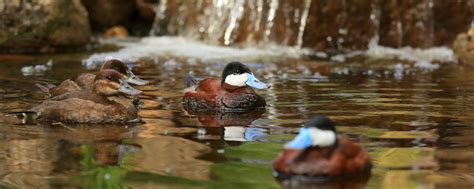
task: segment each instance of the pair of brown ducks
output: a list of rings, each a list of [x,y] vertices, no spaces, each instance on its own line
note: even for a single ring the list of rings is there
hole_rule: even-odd
[[[38,85],[43,91],[49,93],[50,98],[30,110],[35,112],[37,121],[72,123],[100,123],[123,122],[129,122],[138,121],[139,98],[136,96],[142,92],[133,88],[128,83],[139,85],[144,85],[149,83],[136,77],[123,62],[114,59],[106,61],[102,66],[100,71],[96,74],[84,73],[78,76],[74,81],[70,79],[64,81],[57,86],[53,87]]]

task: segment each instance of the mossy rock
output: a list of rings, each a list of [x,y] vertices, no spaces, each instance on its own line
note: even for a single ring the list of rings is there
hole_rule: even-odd
[[[16,1],[0,0],[0,37],[0,52],[7,53],[26,53],[49,52],[54,52],[75,49],[85,46],[90,41],[91,33],[87,12],[82,4],[80,0],[58,1],[46,1],[42,0],[24,1]]]

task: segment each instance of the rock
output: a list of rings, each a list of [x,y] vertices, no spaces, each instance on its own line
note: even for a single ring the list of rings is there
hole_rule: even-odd
[[[145,21],[151,25],[155,18],[155,8],[156,0],[136,0],[136,4],[140,17],[142,17]]]
[[[82,2],[86,8],[89,14],[91,24],[93,28],[100,31],[104,31],[107,29],[117,25],[122,25],[126,26],[129,22],[132,15],[136,9],[135,1],[131,0],[82,0]]]
[[[128,30],[131,35],[136,35],[143,36],[148,34],[155,17],[154,7],[156,3],[156,0],[82,0],[82,1],[89,13],[90,20],[93,31],[97,31],[101,33],[115,26],[124,26]]]
[[[472,28],[466,33],[462,33],[458,34],[454,42],[453,43],[452,48],[454,53],[457,57],[460,63],[468,65],[474,65],[474,28]]]
[[[115,26],[107,30],[104,34],[104,36],[109,37],[121,38],[125,38],[129,36],[128,32],[126,28],[122,26]]]
[[[43,0],[33,0],[29,1],[21,0],[0,0],[0,52],[5,53],[26,53],[53,52],[78,49],[84,47],[84,45],[90,42],[91,33],[87,13],[80,0],[59,1]]]

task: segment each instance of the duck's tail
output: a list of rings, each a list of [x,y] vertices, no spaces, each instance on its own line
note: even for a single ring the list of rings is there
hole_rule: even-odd
[[[199,82],[198,79],[195,78],[189,73],[186,74],[185,84],[185,88],[191,88],[197,86]]]
[[[41,84],[39,83],[34,84],[43,92],[49,94],[50,94],[50,89],[56,87],[55,85],[44,82],[41,82]]]
[[[49,88],[45,86],[38,83],[35,84],[42,92],[49,93]]]

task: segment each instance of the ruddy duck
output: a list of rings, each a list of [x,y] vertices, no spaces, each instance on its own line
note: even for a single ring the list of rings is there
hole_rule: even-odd
[[[222,77],[209,78],[198,82],[189,76],[186,82],[186,87],[183,99],[183,103],[186,110],[193,112],[247,112],[258,108],[262,108],[266,106],[265,100],[250,87],[261,89],[269,88],[269,86],[257,79],[247,66],[239,62],[232,62],[227,64],[222,73]]]
[[[305,176],[323,178],[348,177],[360,175],[365,175],[362,173],[369,173],[372,165],[368,152],[353,142],[347,137],[343,135],[337,134],[334,124],[330,119],[324,116],[316,116],[305,123],[303,127],[295,139],[286,144],[283,150],[273,162],[273,168],[278,178],[290,178],[293,176]]]
[[[64,81],[58,86],[45,86],[37,84],[38,87],[43,91],[47,93],[52,97],[67,93],[72,91],[84,89],[88,90],[93,88],[96,75],[91,73],[82,73],[77,77],[75,81],[68,79]],[[146,85],[148,82],[137,77],[122,61],[114,59],[106,61],[102,66],[100,70],[112,69],[127,77],[126,78],[126,82],[137,85]]]
[[[36,119],[40,121],[53,121],[69,123],[101,123],[126,122],[138,120],[138,110],[131,100],[125,95],[137,95],[142,92],[133,88],[126,82],[126,76],[112,69],[107,69],[99,72],[94,79],[94,84],[91,90],[77,90],[62,94],[45,101],[30,110],[36,113]]]

